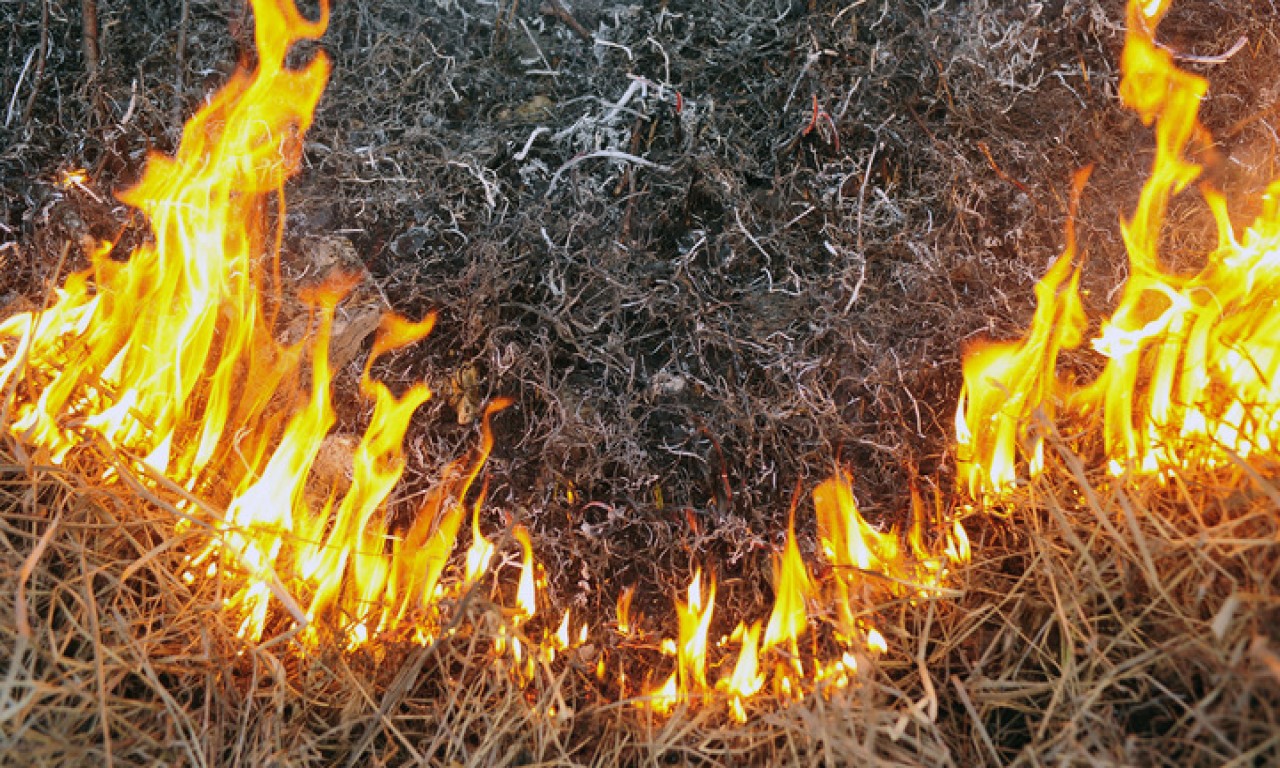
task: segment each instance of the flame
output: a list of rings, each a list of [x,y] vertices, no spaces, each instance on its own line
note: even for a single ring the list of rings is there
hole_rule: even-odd
[[[480,524],[480,510],[486,493],[483,489],[473,507],[471,530],[472,534],[472,543],[467,552],[465,559],[465,570],[464,581],[468,584],[473,584],[479,581],[488,570],[496,550],[495,545],[483,535]]]
[[[934,597],[952,565],[967,561],[969,554],[968,538],[959,519],[950,520],[943,510],[940,494],[935,493],[935,506],[929,514],[913,482],[911,495],[912,523],[905,546],[897,530],[878,531],[860,515],[852,490],[852,481],[848,473],[841,470],[814,490],[814,501],[818,518],[819,539],[835,573],[837,624],[839,634],[848,641],[861,637],[866,650],[881,653],[888,648],[883,636],[857,616],[857,604],[880,593],[920,597]],[[927,531],[937,531],[938,542],[930,542]]]
[[[215,541],[191,557],[184,574],[237,573],[226,608],[239,618],[239,634],[250,642],[263,636],[278,598],[299,626],[324,617],[354,647],[412,617],[421,640],[429,635],[430,609],[441,596],[441,575],[455,542],[465,499],[493,444],[488,417],[505,403],[496,403],[485,412],[481,449],[469,468],[455,462],[402,537],[391,529],[385,504],[404,472],[403,440],[411,417],[432,394],[423,383],[396,395],[372,373],[383,355],[426,337],[435,318],[414,322],[392,315],[384,318],[361,377],[360,392],[374,404],[368,427],[353,452],[350,482],[346,488],[308,488],[319,454],[336,421],[330,402],[329,342],[338,304],[357,281],[340,275],[300,296],[312,309],[311,339],[288,346],[275,341],[286,303],[276,260],[282,238],[283,184],[301,164],[302,141],[329,75],[329,61],[322,51],[297,70],[286,67],[286,55],[298,41],[319,39],[328,24],[328,5],[321,1],[318,19],[308,20],[287,0],[253,0],[257,67],[240,71],[187,122],[175,156],[151,154],[139,183],[118,196],[146,216],[153,238],[121,261],[112,256],[112,243],[101,243],[90,255],[90,268],[69,277],[43,312],[16,315],[0,323],[0,384],[9,431],[57,463],[79,446],[105,444],[130,466],[165,475],[189,491],[228,499]],[[477,499],[464,582],[477,582],[488,569],[495,549],[480,531]],[[84,186],[83,171],[64,173],[63,186]]]
[[[786,543],[782,557],[774,564],[775,572],[776,594],[774,607],[765,630],[762,649],[766,651],[774,646],[787,643],[794,647],[796,641],[806,628],[807,620],[806,599],[812,592],[813,588],[809,573],[803,561],[795,538],[793,509],[788,528]],[[744,654],[750,643],[744,642]]]
[[[617,600],[616,611],[616,625],[618,633],[625,636],[632,632],[631,604],[634,597],[634,586],[628,586],[622,590]]]
[[[522,565],[517,589],[516,600],[517,607],[520,617],[526,619],[532,617],[536,612],[536,597],[535,564],[531,543],[527,529],[522,526],[516,526],[513,530],[513,534],[522,547]]]
[[[560,650],[564,650],[570,647],[570,638],[571,608],[567,607],[563,615],[562,620],[552,638],[552,647]]]
[[[1280,178],[1270,184],[1262,198],[1261,215],[1242,234],[1234,231],[1224,195],[1202,182],[1200,192],[1218,225],[1218,244],[1197,275],[1179,275],[1161,265],[1159,246],[1170,200],[1200,178],[1202,167],[1193,158],[1212,155],[1212,138],[1198,119],[1199,105],[1209,86],[1205,79],[1177,68],[1171,53],[1155,42],[1155,30],[1169,7],[1167,0],[1128,3],[1126,44],[1122,56],[1121,100],[1155,130],[1157,154],[1133,215],[1120,223],[1131,272],[1114,313],[1102,323],[1089,348],[1106,360],[1100,376],[1080,387],[1055,376],[1059,352],[1076,345],[1085,326],[1080,304],[1073,232],[1068,228],[1066,250],[1037,289],[1038,308],[1027,336],[1019,342],[976,346],[965,356],[965,385],[956,418],[962,480],[973,497],[1004,495],[1016,482],[1019,461],[1025,461],[1027,477],[1042,471],[1041,443],[1032,415],[1038,410],[1051,420],[1059,403],[1077,420],[1100,413],[1106,465],[1114,476],[1164,473],[1176,468],[1210,468],[1258,454],[1275,455],[1280,430],[1280,320],[1269,308],[1280,287]]]
[[[658,712],[667,713],[678,704],[689,700],[705,698],[709,690],[707,682],[707,662],[708,634],[714,610],[716,586],[713,578],[705,592],[702,586],[702,572],[699,568],[695,573],[687,589],[687,602],[676,601],[678,623],[678,641],[664,643],[664,651],[676,657],[676,669],[659,689],[648,696],[648,705]]]
[[[1061,389],[1052,364],[1061,349],[1072,349],[1080,345],[1086,321],[1078,291],[1080,272],[1076,262],[1074,217],[1079,198],[1090,171],[1086,169],[1075,176],[1071,215],[1068,219],[1066,248],[1035,288],[1038,305],[1029,335],[1019,342],[980,342],[970,347],[964,355],[962,388],[956,417],[957,449],[957,476],[975,499],[986,489],[998,494],[1012,489],[1017,481],[1016,449],[1023,448],[1032,474],[1038,473],[1044,464],[1043,441],[1038,432],[1026,432],[1038,412],[1051,419],[1056,407],[1054,396]]]
[[[373,375],[380,358],[428,336],[436,320],[384,317],[362,372],[359,391],[372,405],[368,426],[351,453],[350,476],[327,479],[316,464],[335,426],[328,353],[338,308],[357,280],[340,274],[300,296],[308,310],[309,338],[288,346],[275,339],[289,312],[279,269],[284,182],[299,168],[303,138],[330,71],[323,52],[299,69],[285,67],[286,54],[298,41],[319,39],[328,23],[327,4],[313,22],[286,0],[253,0],[258,54],[256,68],[239,72],[187,124],[175,156],[151,155],[140,183],[119,196],[146,216],[154,238],[121,262],[108,242],[93,249],[88,270],[69,276],[50,307],[0,322],[0,381],[7,427],[48,461],[62,462],[75,450],[103,446],[126,468],[166,476],[188,491],[226,501],[212,541],[189,557],[180,577],[189,583],[219,574],[232,586],[224,604],[247,643],[263,638],[277,619],[292,620],[305,644],[330,631],[351,650],[395,631],[425,644],[440,630],[440,600],[482,583],[493,565],[498,547],[481,529],[485,489],[472,492],[494,444],[490,418],[509,402],[498,400],[485,409],[475,456],[449,464],[404,527],[393,527],[388,505],[407,465],[402,445],[412,417],[433,393],[421,382],[396,393]],[[737,661],[715,657],[708,637],[715,609],[716,583],[699,569],[676,606],[677,634],[662,644],[676,668],[644,701],[660,713],[722,693],[734,718],[745,721],[748,702],[771,685],[782,699],[804,695],[810,682],[842,687],[854,680],[860,657],[888,651],[887,640],[870,622],[875,599],[886,596],[930,597],[952,565],[969,557],[964,527],[946,514],[938,493],[931,508],[913,487],[909,531],[879,530],[859,514],[849,475],[841,469],[813,492],[821,550],[832,568],[815,578],[801,555],[792,508],[784,549],[773,562],[775,601],[767,620],[742,623],[718,647],[738,642]],[[525,684],[560,652],[585,645],[590,630],[566,609],[555,631],[542,630],[541,645],[522,631],[537,612],[538,568],[527,529],[517,525],[512,532],[522,551],[514,608],[493,639],[493,651]],[[988,414],[962,423],[972,427],[969,462],[984,485],[991,477],[984,439],[991,430],[1021,441],[1021,420],[1046,399],[1046,378],[1007,413],[975,383],[967,396]],[[627,638],[643,635],[631,610],[631,588],[617,599],[617,630]],[[835,606],[835,659],[818,658],[818,626]],[[458,579],[445,576],[468,512],[471,536]],[[1065,258],[1052,295],[1074,296],[1073,258]],[[1079,342],[1063,334],[1040,343],[1025,359]],[[1123,348],[1126,325],[1117,324],[1117,340],[1103,344],[1112,355]],[[1020,387],[1019,379],[988,371],[983,379]],[[1243,410],[1226,431],[1241,434],[1249,421]],[[83,172],[67,172],[63,185],[84,187]],[[1204,426],[1224,435],[1221,421],[1205,411]],[[803,656],[798,640],[808,633],[815,651]],[[565,498],[577,504],[579,492],[570,485]],[[1016,456],[1011,447],[1002,466],[1013,467]]]
[[[757,694],[764,688],[765,678],[759,671],[759,655],[758,646],[761,628],[758,621],[749,626],[739,624],[734,633],[741,636],[741,651],[731,675],[718,683],[717,687],[730,695],[729,702],[731,716],[738,722],[746,722],[746,714],[744,702]]]
[[[774,562],[775,600],[767,625],[740,622],[730,637],[720,642],[738,641],[738,655],[731,671],[721,676],[713,688],[725,696],[730,716],[744,723],[747,702],[763,691],[771,674],[773,694],[784,700],[804,696],[816,683],[829,688],[845,688],[857,677],[860,654],[887,654],[890,645],[882,633],[864,616],[880,597],[934,598],[954,565],[968,560],[969,542],[962,523],[945,512],[940,492],[935,491],[931,509],[912,485],[912,526],[905,537],[896,530],[878,531],[859,514],[852,490],[852,478],[841,469],[814,490],[813,499],[818,520],[819,541],[832,568],[829,577],[815,580],[804,562],[795,533],[795,508],[791,510],[785,549]],[[681,703],[705,700],[711,692],[707,685],[707,635],[714,606],[715,583],[704,594],[699,570],[689,586],[687,601],[676,601],[679,639],[665,638],[662,647],[665,654],[676,656],[676,668],[666,680],[646,695],[641,703],[665,714]],[[844,645],[832,659],[817,656],[807,666],[797,640],[815,624],[807,606],[811,602],[836,608],[835,636]]]

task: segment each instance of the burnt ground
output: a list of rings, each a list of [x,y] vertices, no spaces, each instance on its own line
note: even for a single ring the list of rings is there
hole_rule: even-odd
[[[479,405],[501,395],[516,402],[494,420],[498,446],[490,462],[490,528],[518,519],[530,526],[556,602],[604,614],[623,585],[636,584],[648,614],[663,614],[695,563],[710,564],[750,611],[764,611],[769,555],[780,548],[790,503],[841,464],[852,470],[865,515],[877,523],[903,519],[911,470],[951,495],[950,435],[964,343],[981,336],[1013,337],[1032,315],[1034,283],[1060,251],[1072,171],[1096,163],[1080,216],[1091,310],[1105,310],[1126,270],[1117,221],[1134,201],[1150,159],[1151,136],[1115,99],[1124,12],[1120,1],[715,0],[626,4],[578,0],[560,18],[532,1],[337,2],[323,42],[335,69],[306,144],[305,167],[288,189],[285,258],[302,259],[319,242],[347,238],[390,305],[409,316],[440,312],[434,337],[383,365],[387,380],[426,379],[437,393],[411,429],[405,496],[429,485],[447,463],[477,444]],[[147,150],[172,151],[183,120],[252,50],[252,22],[239,2],[99,1],[96,64],[86,56],[78,1],[0,3],[0,301],[12,312],[77,263],[85,236],[138,239],[142,225],[109,195],[138,176]],[[1229,60],[1186,63],[1213,79],[1204,120],[1221,140],[1210,176],[1245,201],[1273,177],[1280,28],[1272,0],[1181,2],[1162,29],[1162,38],[1185,54],[1212,57],[1248,40]],[[1186,229],[1170,243],[1172,258],[1197,253],[1214,238],[1204,212],[1189,203]],[[348,424],[358,424],[357,360],[340,376],[338,403]],[[58,187],[59,172],[77,166],[90,171],[85,189]],[[813,517],[802,510],[797,525],[806,550],[813,550]]]

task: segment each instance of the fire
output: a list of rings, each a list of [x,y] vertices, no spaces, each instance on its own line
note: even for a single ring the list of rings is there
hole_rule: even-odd
[[[309,21],[287,0],[253,0],[258,54],[256,68],[239,72],[188,121],[175,156],[151,155],[141,180],[119,198],[145,214],[153,239],[121,260],[108,242],[92,252],[88,270],[69,276],[50,307],[0,322],[0,381],[8,429],[43,461],[64,462],[76,452],[97,450],[119,462],[107,473],[167,477],[190,494],[222,501],[226,512],[210,523],[211,541],[188,559],[181,578],[194,585],[201,575],[225,577],[225,607],[245,642],[255,642],[284,622],[306,649],[329,634],[350,650],[392,635],[428,643],[440,630],[441,600],[484,585],[502,557],[481,526],[485,489],[473,491],[494,444],[491,419],[508,401],[498,400],[485,409],[476,456],[450,464],[403,528],[393,527],[387,505],[407,465],[402,445],[413,414],[433,395],[421,382],[396,393],[373,375],[379,359],[430,334],[435,317],[414,321],[392,315],[383,319],[360,377],[360,392],[372,406],[368,426],[351,453],[350,477],[326,479],[316,464],[338,421],[329,398],[333,374],[328,356],[338,308],[357,280],[338,275],[302,292],[310,339],[289,345],[276,340],[290,313],[278,262],[282,232],[283,185],[300,165],[303,139],[329,74],[328,59],[320,52],[298,70],[284,64],[292,45],[321,37],[329,20],[327,4]],[[811,570],[801,552],[792,508],[784,547],[773,563],[774,604],[766,620],[740,621],[730,637],[710,641],[718,585],[699,569],[676,607],[676,635],[661,646],[675,661],[669,677],[644,697],[644,704],[660,712],[720,696],[734,718],[745,721],[749,701],[769,690],[782,700],[855,682],[860,659],[887,652],[889,643],[873,623],[884,598],[914,600],[935,597],[951,566],[968,558],[968,539],[936,494],[931,508],[913,489],[910,526],[874,526],[859,513],[848,474],[839,470],[813,492],[820,550],[828,568]],[[522,550],[513,603],[493,638],[493,651],[525,685],[561,655],[589,656],[589,626],[565,609],[555,628],[537,611],[541,578],[528,532],[519,524],[510,531]],[[617,632],[626,644],[646,634],[627,589],[616,603]],[[470,542],[456,576],[448,567],[469,514]],[[67,172],[63,184],[85,185],[83,172]],[[607,673],[603,656],[594,665],[599,678]],[[736,658],[720,650],[736,643]],[[990,403],[974,389],[973,403]],[[1044,398],[1026,396],[1027,409]]]
[[[0,380],[10,432],[54,462],[63,462],[76,447],[102,444],[146,474],[163,474],[191,492],[228,499],[214,541],[189,560],[186,574],[228,572],[240,575],[226,607],[240,618],[240,635],[250,641],[263,636],[277,598],[300,627],[323,617],[354,647],[408,620],[419,625],[420,640],[430,635],[431,610],[442,595],[441,577],[457,537],[466,498],[493,444],[488,417],[502,402],[486,411],[481,449],[469,469],[455,463],[402,536],[389,528],[386,504],[406,465],[401,445],[411,416],[432,394],[422,383],[396,395],[371,373],[379,357],[426,337],[435,318],[414,322],[394,316],[384,318],[364,369],[359,390],[374,405],[369,424],[353,453],[350,483],[346,488],[308,489],[316,459],[336,420],[328,397],[332,377],[327,354],[336,308],[356,281],[339,275],[300,297],[312,308],[311,340],[288,346],[275,341],[286,303],[278,267],[284,183],[300,166],[302,141],[330,72],[323,51],[297,70],[285,66],[287,52],[299,41],[319,39],[328,24],[328,7],[322,1],[318,19],[308,21],[288,0],[254,0],[257,65],[238,73],[187,122],[175,156],[151,155],[140,181],[119,198],[146,215],[153,239],[120,261],[106,242],[90,255],[90,268],[67,279],[52,305],[40,312],[17,315],[0,324]],[[477,499],[463,586],[479,581],[493,560],[494,546],[482,535]],[[84,185],[83,171],[70,171],[62,179],[65,185]],[[266,213],[273,204],[281,208],[271,229]]]
[[[634,587],[630,586],[623,589],[618,598],[616,608],[616,629],[619,634],[625,636],[630,634],[632,630],[631,604],[634,597]]]
[[[724,693],[731,717],[745,722],[747,701],[760,694],[771,679],[773,693],[782,700],[802,696],[816,684],[847,687],[858,673],[860,654],[886,654],[889,642],[867,617],[881,598],[927,599],[937,596],[953,565],[968,561],[970,547],[962,524],[943,512],[940,493],[935,495],[935,507],[930,512],[917,492],[912,494],[912,524],[905,537],[898,529],[878,530],[859,514],[849,474],[841,470],[818,486],[813,493],[820,542],[830,569],[827,578],[815,579],[806,566],[796,539],[793,508],[784,549],[774,564],[774,604],[761,636],[761,623],[739,623],[729,639],[739,643],[738,655],[731,669],[710,685],[707,635],[714,609],[715,585],[704,591],[699,570],[689,586],[687,601],[677,601],[678,638],[664,640],[664,652],[676,657],[676,668],[666,680],[642,699],[642,704],[665,714],[681,703],[706,700],[714,690]],[[829,625],[838,648],[830,658],[814,657],[807,672],[799,640],[807,632],[813,633]],[[810,610],[811,605],[835,608],[835,619],[820,619]]]
[[[754,696],[762,690],[766,680],[759,670],[759,656],[758,645],[761,626],[758,622],[750,625],[739,624],[736,633],[741,638],[741,650],[732,674],[718,683],[717,687],[729,694],[730,713],[737,722],[745,722],[746,716],[744,702]]]
[[[516,602],[519,614],[523,618],[532,617],[536,612],[536,596],[535,563],[531,542],[527,530],[522,526],[516,526],[513,533],[522,547],[522,565],[517,589]]]
[[[708,633],[714,610],[716,586],[713,578],[705,592],[702,586],[702,571],[697,570],[687,590],[687,602],[677,601],[678,640],[664,642],[664,651],[677,659],[676,669],[658,691],[652,695],[650,704],[657,711],[667,713],[677,704],[694,697],[704,698],[708,691],[706,672],[707,664]]]
[[[775,582],[777,586],[774,609],[765,630],[763,645],[764,650],[786,643],[794,647],[796,641],[806,628],[807,619],[806,600],[813,591],[813,585],[800,553],[794,532],[794,514],[793,510],[783,555],[775,567]],[[744,649],[748,645],[744,639]]]
[[[1023,477],[1033,477],[1043,470],[1042,440],[1035,418],[1051,421],[1059,411],[1076,419],[1100,419],[1106,465],[1113,475],[1163,474],[1178,468],[1211,468],[1259,454],[1275,456],[1280,436],[1280,323],[1270,305],[1280,289],[1280,180],[1273,181],[1262,198],[1261,215],[1241,233],[1233,227],[1224,196],[1202,181],[1199,192],[1217,222],[1218,244],[1197,275],[1178,275],[1162,265],[1158,246],[1170,200],[1200,178],[1202,167],[1195,158],[1210,156],[1212,139],[1197,115],[1208,86],[1206,79],[1177,68],[1171,53],[1156,42],[1155,32],[1168,7],[1168,0],[1129,3],[1120,98],[1156,131],[1156,156],[1133,215],[1121,222],[1131,273],[1114,313],[1101,324],[1089,347],[1106,361],[1100,376],[1080,386],[1056,374],[1059,352],[1080,345],[1087,326],[1078,293],[1079,272],[1073,234],[1069,228],[1066,250],[1037,288],[1038,308],[1026,338],[1013,343],[977,345],[965,356],[965,382],[957,417],[961,480],[974,497],[1003,495]]]

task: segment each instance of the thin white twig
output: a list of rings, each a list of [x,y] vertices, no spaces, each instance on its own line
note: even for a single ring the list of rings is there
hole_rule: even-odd
[[[523,161],[527,156],[535,139],[544,133],[549,133],[550,129],[544,126],[538,126],[530,134],[521,150],[512,157],[518,162]]]
[[[33,48],[29,54],[20,73],[9,103],[4,124],[7,129],[10,126],[16,106],[17,97],[26,74],[38,48]]]
[[[544,197],[549,197],[554,191],[563,173],[573,167],[587,160],[597,158],[606,158],[628,162],[663,172],[671,172],[671,167],[659,164],[644,158],[623,151],[606,149],[583,154],[569,160],[556,171],[551,180]]]
[[[740,215],[739,209],[736,206],[733,210],[737,225],[744,235],[766,259],[769,264],[774,263],[771,255],[752,234],[745,226]]]
[[[1171,51],[1176,61],[1201,64],[1222,64],[1227,62],[1242,49],[1248,42],[1247,36],[1241,36],[1229,50],[1220,54],[1203,56],[1190,54],[1179,53],[1175,51]]]

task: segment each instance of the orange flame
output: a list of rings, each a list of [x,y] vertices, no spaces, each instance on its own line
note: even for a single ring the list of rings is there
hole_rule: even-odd
[[[455,462],[421,503],[406,530],[392,529],[387,504],[406,467],[403,442],[412,415],[432,396],[425,384],[415,384],[398,395],[372,375],[380,357],[426,337],[435,321],[384,317],[361,377],[360,393],[373,404],[369,425],[353,451],[349,482],[312,488],[318,458],[334,426],[329,349],[337,308],[356,280],[337,276],[304,297],[312,312],[312,339],[289,346],[275,341],[284,302],[276,264],[283,232],[266,225],[268,204],[283,206],[282,185],[298,168],[305,133],[329,72],[323,53],[299,70],[285,68],[286,53],[299,41],[318,39],[327,25],[327,4],[316,21],[306,20],[288,0],[253,0],[259,63],[253,71],[241,71],[188,122],[175,157],[151,156],[141,182],[120,197],[147,216],[155,239],[122,262],[112,258],[109,242],[92,254],[89,269],[69,277],[50,308],[0,322],[0,384],[9,429],[52,461],[64,461],[75,448],[101,442],[133,464],[170,477],[189,491],[227,499],[215,540],[190,558],[182,577],[192,583],[200,572],[226,574],[234,589],[226,602],[246,640],[255,641],[267,633],[279,600],[309,641],[327,626],[351,649],[403,628],[424,643],[439,629],[439,600],[484,581],[497,550],[480,526],[484,489],[467,501],[494,444],[490,417],[508,401],[494,402],[483,414],[480,448],[469,463]],[[841,470],[814,491],[819,539],[832,575],[816,580],[802,558],[791,511],[784,550],[774,563],[775,604],[766,622],[739,623],[732,640],[741,644],[732,671],[709,684],[726,660],[708,658],[717,584],[696,571],[684,601],[677,601],[678,637],[665,643],[676,669],[646,700],[658,712],[724,692],[733,717],[745,721],[747,702],[766,688],[765,662],[772,664],[774,691],[785,697],[803,694],[805,666],[814,681],[845,686],[857,670],[859,654],[886,652],[887,640],[868,621],[862,602],[878,595],[932,596],[950,564],[968,558],[968,543],[959,521],[948,521],[937,494],[932,511],[913,490],[911,527],[905,541],[897,529],[878,530],[859,515],[849,476]],[[569,609],[538,647],[520,629],[537,611],[539,579],[528,531],[515,526],[522,557],[512,619],[494,638],[494,651],[510,657],[524,683],[558,652],[586,644],[588,625],[574,626]],[[837,607],[838,659],[802,664],[799,644],[825,606]],[[456,584],[444,577],[469,510],[472,537]],[[628,590],[617,601],[618,631],[639,636]],[[973,466],[988,466],[977,436],[989,431],[990,414],[974,432]],[[1017,433],[1017,419],[996,432]],[[972,402],[989,403],[974,385]],[[66,184],[83,185],[81,176],[67,175]]]
[[[480,453],[468,471],[452,465],[403,538],[391,531],[385,505],[405,466],[402,444],[411,416],[432,394],[420,383],[397,396],[371,374],[380,356],[426,337],[435,322],[385,317],[361,377],[360,392],[374,403],[371,421],[354,452],[350,487],[327,489],[327,500],[313,500],[306,487],[335,419],[329,400],[331,376],[327,353],[336,308],[355,280],[338,276],[304,298],[316,309],[312,341],[284,347],[275,340],[281,302],[279,270],[265,268],[278,253],[283,232],[265,225],[268,205],[283,206],[283,184],[300,166],[302,140],[329,74],[328,59],[321,51],[299,70],[285,67],[291,46],[321,37],[328,23],[327,2],[315,21],[304,18],[288,0],[254,0],[257,68],[239,71],[187,124],[175,156],[150,155],[141,180],[119,198],[147,216],[154,239],[122,262],[111,258],[109,242],[90,255],[91,268],[68,278],[50,308],[0,322],[0,387],[10,431],[60,463],[74,447],[98,440],[194,492],[230,496],[216,541],[191,559],[184,579],[199,566],[214,574],[223,555],[242,577],[227,606],[241,617],[240,636],[255,641],[266,629],[273,597],[283,600],[298,625],[326,615],[353,646],[409,617],[429,625],[445,563],[454,547],[465,498],[493,444],[487,410]],[[492,561],[493,545],[480,533],[478,500],[464,582],[477,582]],[[66,184],[84,184],[79,175],[67,174]],[[290,595],[302,595],[305,610]]]
[[[806,567],[795,535],[793,507],[783,554],[775,560],[775,602],[761,639],[761,624],[740,622],[730,638],[741,643],[733,670],[716,681],[715,688],[726,696],[730,716],[745,722],[747,702],[763,690],[768,676],[760,670],[771,669],[773,692],[782,699],[797,698],[811,689],[810,682],[838,688],[847,686],[858,672],[858,653],[883,654],[889,650],[885,636],[863,616],[878,598],[902,596],[913,599],[936,597],[952,565],[967,561],[970,547],[962,523],[944,513],[940,494],[935,492],[932,512],[914,489],[912,495],[913,525],[905,538],[895,529],[879,532],[859,514],[848,474],[841,470],[815,488],[813,498],[818,519],[818,537],[833,573],[827,578],[815,580]],[[707,634],[714,605],[715,585],[703,596],[700,570],[690,585],[687,602],[677,601],[679,640],[664,640],[664,652],[677,657],[676,670],[644,699],[644,704],[664,714],[680,703],[707,698]],[[814,658],[807,675],[797,641],[811,626],[809,601],[836,608],[835,633],[844,646],[833,660]]]
[[[776,592],[774,608],[765,630],[762,651],[787,642],[793,646],[806,627],[807,621],[806,599],[813,591],[812,581],[801,556],[794,532],[794,509],[789,523],[785,547],[781,559],[775,563],[775,574]],[[744,640],[744,651],[748,645]]]
[[[709,692],[706,675],[707,663],[708,633],[714,610],[716,586],[713,578],[704,593],[702,585],[702,573],[700,569],[695,572],[687,591],[687,602],[676,601],[678,624],[678,642],[665,644],[666,651],[676,656],[676,669],[662,686],[648,698],[648,704],[657,711],[666,713],[680,703],[705,696]]]
[[[1088,168],[1076,175],[1067,232],[1067,247],[1035,289],[1038,305],[1030,334],[1019,342],[973,344],[964,356],[963,368],[964,382],[956,415],[958,477],[975,499],[985,488],[999,494],[1011,489],[1017,481],[1016,453],[1020,447],[1028,458],[1029,470],[1034,475],[1044,466],[1043,441],[1038,432],[1027,432],[1038,412],[1051,419],[1056,407],[1054,397],[1061,389],[1053,365],[1043,364],[1056,359],[1060,349],[1073,349],[1080,344],[1087,320],[1078,293],[1080,270],[1075,264],[1074,211],[1089,174]]]
[[[764,688],[765,678],[759,671],[759,654],[758,647],[761,625],[757,622],[747,626],[740,624],[735,633],[741,636],[741,651],[731,675],[718,683],[716,687],[729,693],[730,697],[729,702],[731,715],[737,722],[746,722],[746,714],[744,702],[757,694]]]
[[[616,611],[616,625],[618,633],[625,636],[631,633],[633,627],[631,613],[631,604],[634,597],[634,586],[628,586],[622,590],[617,600]]]
[[[1132,217],[1121,222],[1131,272],[1116,309],[1090,344],[1107,362],[1100,376],[1087,386],[1075,387],[1054,377],[1059,351],[1077,344],[1084,322],[1077,292],[1073,233],[1068,229],[1067,249],[1037,289],[1039,306],[1027,337],[1020,342],[978,346],[965,357],[965,387],[956,418],[962,480],[973,497],[1004,494],[1014,483],[1020,458],[1032,477],[1044,467],[1032,415],[1038,409],[1051,419],[1057,403],[1064,402],[1073,417],[1101,412],[1106,463],[1112,474],[1149,474],[1181,467],[1214,467],[1259,453],[1274,455],[1280,435],[1280,321],[1269,308],[1280,287],[1280,179],[1273,182],[1263,197],[1262,214],[1241,235],[1234,232],[1223,195],[1205,184],[1200,190],[1218,225],[1218,245],[1197,275],[1187,277],[1162,266],[1158,247],[1170,199],[1199,178],[1202,168],[1191,156],[1211,154],[1212,140],[1197,115],[1208,85],[1205,79],[1177,68],[1170,52],[1156,44],[1154,34],[1169,5],[1168,0],[1130,1],[1120,98],[1156,131],[1156,156]]]

